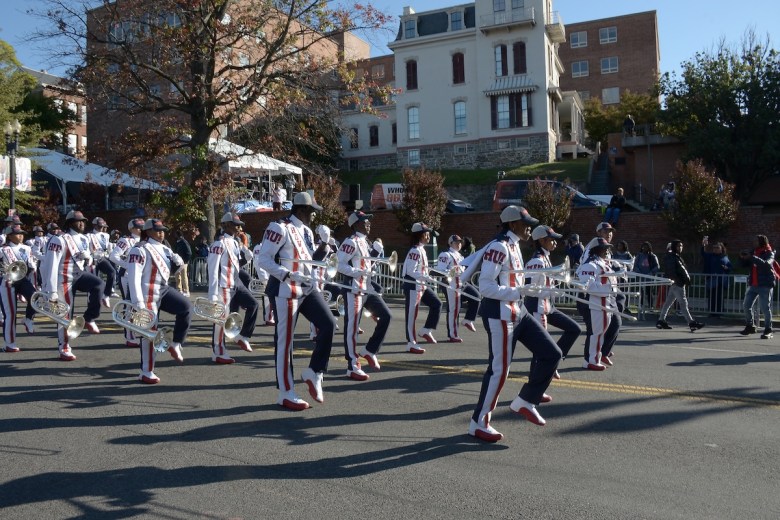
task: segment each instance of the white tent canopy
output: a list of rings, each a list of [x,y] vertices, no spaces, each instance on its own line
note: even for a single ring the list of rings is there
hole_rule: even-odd
[[[162,186],[156,183],[136,178],[124,173],[91,163],[51,150],[37,148],[27,149],[30,154],[30,159],[41,169],[53,176],[57,182],[63,198],[63,208],[67,208],[67,195],[66,184],[72,182],[82,183],[87,182],[95,183],[105,187],[112,186],[123,186],[147,190],[162,190]]]
[[[251,150],[226,140],[211,138],[209,146],[210,150],[228,160],[227,164],[228,170],[238,178],[256,178],[267,177],[268,187],[272,186],[273,177],[286,176],[294,176],[298,182],[302,184],[302,169],[298,167],[260,153],[256,153]]]

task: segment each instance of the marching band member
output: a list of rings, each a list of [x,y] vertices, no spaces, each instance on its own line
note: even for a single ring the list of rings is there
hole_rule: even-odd
[[[449,342],[459,343],[463,341],[458,332],[458,323],[462,297],[458,290],[476,297],[476,291],[470,286],[464,286],[460,276],[463,270],[462,263],[464,259],[460,252],[462,245],[462,238],[457,235],[453,235],[448,238],[449,250],[441,253],[438,258],[437,270],[448,273],[454,270],[456,276],[451,276],[448,288],[445,293],[448,307],[447,316],[447,326]],[[474,320],[477,316],[479,301],[471,298],[465,298],[468,302],[466,315],[463,324],[467,329],[475,332]]]
[[[364,381],[370,378],[361,367],[360,358],[365,358],[367,363],[376,370],[380,369],[377,354],[383,342],[390,323],[391,316],[386,304],[375,292],[370,275],[375,263],[369,260],[373,246],[367,241],[370,230],[370,219],[374,216],[360,211],[355,211],[348,216],[348,224],[354,233],[342,242],[337,254],[338,260],[338,272],[348,278],[345,283],[354,289],[347,290],[345,298],[344,335],[345,358],[347,362],[347,377],[359,381]],[[377,319],[374,333],[363,348],[358,351],[357,342],[360,321],[364,306],[369,307],[371,314]]]
[[[28,272],[28,277],[33,285],[36,289],[40,287],[40,272],[38,268],[38,265],[42,259],[45,251],[45,246],[47,242],[42,226],[35,225],[32,229],[34,236],[24,242],[30,249],[30,253],[35,260],[35,267]]]
[[[163,244],[167,228],[160,219],[148,219],[142,227],[146,240],[137,243],[130,249],[127,259],[127,275],[130,301],[134,304],[149,310],[159,319],[159,312],[163,311],[176,315],[172,338],[168,351],[173,359],[182,364],[183,360],[181,344],[185,339],[191,323],[191,302],[177,290],[168,284],[169,276],[184,264],[181,257]],[[160,382],[159,377],[154,374],[155,360],[157,352],[149,339],[140,338],[141,368],[138,378],[142,383],[155,384]],[[156,326],[151,330],[157,330]]]
[[[424,246],[430,241],[431,235],[438,236],[437,232],[422,222],[412,224],[411,237],[412,246],[407,254],[402,271],[402,275],[405,280],[402,287],[405,299],[405,315],[407,346],[407,351],[414,354],[423,354],[426,350],[419,346],[416,340],[416,319],[418,314],[420,302],[428,306],[429,310],[425,325],[420,331],[419,335],[429,343],[437,343],[432,334],[438,323],[442,304],[434,291],[427,286],[425,282],[434,283],[433,279],[428,275],[428,262]]]
[[[68,232],[52,237],[49,241],[41,267],[42,277],[42,291],[48,294],[51,301],[56,302],[62,297],[71,310],[68,314],[68,320],[72,313],[75,291],[88,292],[87,306],[84,313],[85,329],[96,334],[100,332],[95,321],[99,316],[104,283],[100,278],[86,271],[92,259],[89,249],[89,241],[83,234],[86,220],[81,211],[71,210],[66,217]],[[66,332],[63,326],[57,325],[59,358],[64,361],[71,361],[76,359],[68,343]]]
[[[536,409],[536,405],[553,400],[545,392],[550,383],[562,355],[560,350],[542,325],[526,312],[522,302],[523,274],[510,271],[523,270],[523,263],[520,242],[529,240],[532,227],[540,222],[531,216],[525,208],[510,205],[501,212],[503,233],[486,247],[483,254],[479,279],[479,291],[483,298],[479,308],[489,339],[489,353],[488,366],[484,375],[477,405],[473,413],[468,434],[487,442],[497,442],[504,436],[490,425],[491,416],[507,377],[516,342],[520,342],[533,353],[527,382],[510,405],[510,409],[537,425],[544,425],[545,421]]]
[[[277,384],[279,391],[278,404],[286,408],[297,411],[309,408],[309,404],[297,395],[294,388],[293,369],[293,340],[297,318],[300,313],[315,325],[319,331],[308,367],[301,372],[302,380],[307,384],[310,395],[318,402],[324,402],[322,386],[323,375],[327,368],[332,344],[335,321],[320,292],[314,290],[313,267],[311,263],[314,250],[314,237],[309,225],[315,211],[323,210],[308,192],[299,192],[294,196],[291,215],[277,222],[272,222],[265,231],[260,252],[257,258],[260,265],[272,277],[265,292],[271,298],[276,322],[275,333],[275,361]]]
[[[0,277],[0,303],[5,318],[3,323],[5,347],[4,352],[14,353],[20,350],[16,345],[16,316],[17,294],[23,295],[27,303],[24,323],[28,333],[32,334],[34,331],[33,320],[35,312],[30,303],[35,289],[30,279],[26,276],[13,283],[6,274]],[[29,246],[21,244],[26,233],[19,224],[14,224],[5,228],[6,244],[0,248],[0,263],[5,268],[18,261],[24,262],[29,270],[34,270],[36,263]]]
[[[254,260],[253,264],[257,279],[265,286],[267,286],[269,279],[269,274],[260,265],[258,258],[262,245],[262,243],[258,243],[253,250],[253,256]],[[274,318],[273,316],[271,303],[267,295],[264,293],[259,297],[263,310],[263,318],[266,326],[271,326],[275,324]]]
[[[329,255],[336,252],[338,248],[335,238],[331,237],[331,230],[327,225],[321,224],[316,226],[315,231],[315,251],[312,256],[313,260],[320,261],[326,260]],[[314,274],[314,288],[323,294],[323,299],[330,305],[331,302],[336,302],[338,296],[342,293],[342,289],[331,284],[326,275],[327,267],[316,266],[311,270]],[[310,340],[315,342],[318,332],[316,326],[310,322]],[[338,311],[332,310],[333,315],[338,317]],[[334,327],[338,330],[338,321]],[[329,294],[325,298],[325,292]]]
[[[115,292],[117,273],[115,267],[109,259],[109,254],[113,246],[110,241],[109,234],[106,232],[108,228],[106,221],[100,217],[95,217],[92,222],[94,230],[87,235],[90,241],[90,249],[95,260],[92,273],[100,272],[106,275],[106,279],[104,291],[104,298],[107,299],[113,296],[118,296]]]
[[[590,257],[578,267],[576,275],[580,281],[587,284],[587,297],[589,304],[578,302],[577,308],[586,326],[586,333],[583,368],[595,371],[604,371],[607,365],[613,364],[609,357],[615,341],[609,342],[608,334],[614,325],[616,312],[610,312],[610,308],[617,311],[616,297],[617,289],[615,277],[603,275],[614,272],[608,259],[609,251],[613,246],[605,239],[599,237],[592,240],[588,245],[588,249],[591,253]],[[615,331],[615,340],[618,335]]]
[[[128,223],[128,234],[119,239],[109,254],[109,260],[115,265],[119,267],[118,272],[120,283],[120,292],[124,300],[130,300],[130,295],[127,274],[127,259],[129,252],[141,239],[141,235],[142,229],[145,223],[143,219],[137,217],[132,219]],[[132,348],[140,346],[140,343],[131,330],[124,329],[125,345]]]
[[[563,334],[558,339],[557,344],[562,353],[562,357],[564,360],[573,345],[582,332],[581,327],[572,318],[555,308],[549,293],[538,296],[526,296],[523,301],[526,308],[542,325],[546,329],[551,325],[562,330]],[[531,259],[527,262],[525,267],[529,272],[525,277],[525,285],[531,285],[539,287],[552,287],[551,278],[543,272],[533,272],[540,269],[549,269],[553,267],[549,257],[550,253],[557,245],[557,240],[564,238],[548,226],[541,225],[534,228],[531,237],[534,241],[537,249]],[[560,379],[557,369],[554,374],[554,379]]]
[[[244,281],[239,278],[242,261],[246,254],[245,250],[233,236],[241,231],[244,224],[237,215],[229,212],[223,215],[221,222],[224,232],[209,248],[208,264],[208,296],[210,301],[223,303],[233,313],[240,307],[245,309],[245,316],[240,334],[235,337],[236,344],[245,352],[253,352],[249,340],[253,333],[257,319],[258,303],[247,288],[248,280]],[[212,361],[217,364],[231,364],[235,362],[227,352],[223,327],[215,324],[213,329],[212,344]]]

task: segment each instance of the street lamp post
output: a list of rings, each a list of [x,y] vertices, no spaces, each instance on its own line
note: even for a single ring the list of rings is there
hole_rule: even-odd
[[[9,215],[15,214],[15,200],[16,178],[16,166],[15,162],[20,132],[22,127],[18,120],[14,120],[14,123],[6,122],[4,129],[6,144],[6,152],[9,158],[10,185],[9,208]]]

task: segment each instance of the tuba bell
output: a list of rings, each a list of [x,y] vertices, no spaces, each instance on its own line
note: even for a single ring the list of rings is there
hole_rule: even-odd
[[[23,260],[18,260],[11,263],[4,263],[0,265],[0,276],[7,278],[11,283],[15,283],[25,277],[27,273],[27,265]]]
[[[215,324],[223,328],[225,337],[232,339],[238,335],[243,325],[243,318],[236,312],[228,314],[225,304],[218,302],[213,302],[204,297],[199,297],[195,299],[193,307],[193,313],[199,317]]]
[[[50,294],[39,291],[37,291],[31,296],[30,304],[35,311],[46,316],[58,324],[66,329],[67,340],[71,340],[79,337],[83,330],[85,323],[84,318],[79,316],[72,319],[68,318],[70,311],[69,305],[61,302],[52,302],[50,299]]]
[[[170,343],[168,336],[170,330],[167,326],[157,330],[152,330],[157,324],[157,316],[150,310],[126,300],[122,300],[115,305],[112,310],[112,317],[117,324],[139,336],[151,341],[154,349],[158,352],[165,352],[168,348]]]
[[[266,283],[259,279],[252,279],[249,284],[248,288],[249,292],[256,298],[264,297],[265,291]]]

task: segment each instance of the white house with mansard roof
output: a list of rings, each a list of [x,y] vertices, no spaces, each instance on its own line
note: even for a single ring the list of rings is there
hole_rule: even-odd
[[[487,168],[551,161],[565,154],[575,154],[585,150],[579,143],[583,136],[582,102],[575,92],[561,92],[558,81],[564,69],[558,55],[558,45],[566,40],[565,28],[550,0],[477,0],[473,2],[418,13],[411,7],[404,8],[395,40],[388,45],[394,54],[370,59],[359,64],[360,71],[393,86],[399,91],[392,104],[378,108],[379,116],[344,110],[343,167],[350,169],[392,168],[421,165],[430,168]]]

